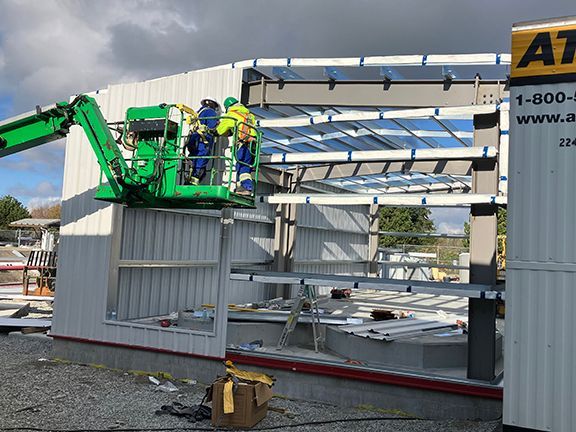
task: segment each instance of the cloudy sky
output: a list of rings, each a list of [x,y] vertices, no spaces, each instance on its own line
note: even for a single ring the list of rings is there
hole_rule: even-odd
[[[181,0],[0,0],[0,119],[46,104],[67,99],[70,95],[102,88],[111,83],[129,82],[255,57],[325,57],[436,53],[509,52],[511,26],[513,22],[576,14],[575,0],[395,0],[221,0],[201,1]],[[13,194],[30,206],[46,199],[57,199],[62,191],[63,143],[58,142],[0,160],[0,195]],[[440,212],[439,224],[449,231],[462,223],[449,212]]]

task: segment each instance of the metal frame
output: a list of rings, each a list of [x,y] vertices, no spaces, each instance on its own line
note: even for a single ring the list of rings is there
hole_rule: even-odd
[[[387,84],[384,80],[374,81],[295,81],[262,79],[264,80],[244,84],[241,101],[248,106],[289,105],[311,106],[360,107],[409,107],[456,106],[473,104],[478,100],[483,104],[499,103],[500,100],[508,97],[508,89],[506,81],[453,80],[448,86],[444,80],[414,81],[393,81]]]

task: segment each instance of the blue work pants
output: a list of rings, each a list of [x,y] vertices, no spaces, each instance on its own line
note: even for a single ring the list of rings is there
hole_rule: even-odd
[[[237,158],[236,170],[237,172],[237,182],[240,181],[241,186],[245,189],[251,191],[254,189],[252,177],[252,167],[254,160],[254,158],[249,148],[250,144],[246,143],[238,147],[236,156]]]

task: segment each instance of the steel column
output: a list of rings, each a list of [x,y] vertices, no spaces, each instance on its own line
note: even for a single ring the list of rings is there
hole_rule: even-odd
[[[490,381],[495,377],[495,362],[496,304],[495,300],[477,299],[469,299],[468,365],[468,378]],[[495,285],[497,273],[496,259],[497,251],[497,206],[493,204],[479,204],[471,206],[470,253],[470,282],[478,284]],[[479,160],[473,164],[472,187],[472,193],[481,193],[498,194],[498,164],[496,160]],[[479,115],[474,116],[474,146],[499,146],[499,112],[491,114]]]
[[[369,227],[368,250],[368,276],[373,277],[378,277],[378,253],[379,231],[379,207],[376,203],[369,206]]]
[[[231,282],[231,267],[232,263],[233,239],[234,209],[228,208],[221,209],[221,229],[220,238],[219,259],[217,281],[217,298],[215,316],[214,333],[222,343],[219,348],[219,352],[222,357],[225,357],[229,299]]]
[[[280,272],[291,272],[293,268],[296,231],[296,225],[297,205],[293,204],[280,204],[276,206],[275,225],[274,250],[274,270]],[[281,182],[289,184],[289,188],[277,188],[284,192],[293,193],[298,191],[299,185],[296,181],[292,181],[293,177],[289,173],[285,173],[289,180]],[[281,296],[287,299],[291,298],[291,289],[290,285],[282,284],[277,285],[277,296]]]

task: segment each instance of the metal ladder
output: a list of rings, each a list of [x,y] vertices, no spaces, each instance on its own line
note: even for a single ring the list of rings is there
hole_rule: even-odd
[[[319,352],[319,345],[322,341],[319,331],[320,318],[315,286],[302,285],[299,289],[295,300],[277,345],[276,349],[281,350],[286,346],[289,336],[295,329],[303,307],[306,301],[309,301],[312,321],[312,328],[315,351]]]

